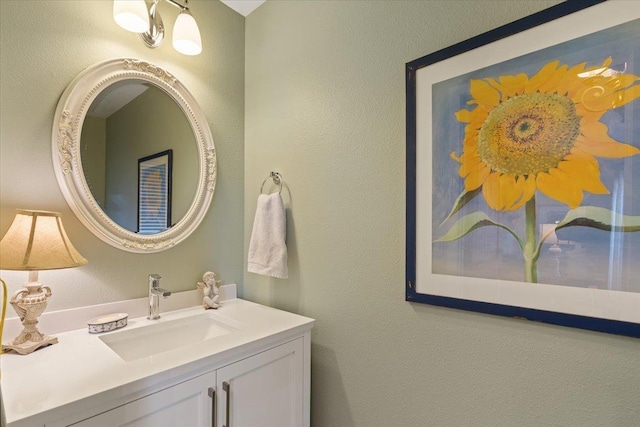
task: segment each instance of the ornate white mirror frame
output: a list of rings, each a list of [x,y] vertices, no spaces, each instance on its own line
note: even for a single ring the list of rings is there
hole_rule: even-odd
[[[84,225],[101,240],[115,247],[129,252],[150,253],[168,249],[187,238],[202,221],[211,203],[215,187],[217,170],[215,149],[212,136],[206,119],[193,96],[175,77],[158,66],[137,59],[113,59],[96,64],[88,68],[75,78],[62,94],[55,113],[52,136],[52,149],[54,169],[59,186],[69,206]],[[190,124],[198,147],[199,167],[198,185],[193,202],[184,217],[172,227],[158,234],[144,235],[127,230],[112,220],[103,210],[94,198],[84,174],[81,158],[81,146],[80,141],[83,122],[92,103],[103,90],[115,83],[132,79],[148,82],[164,90],[179,105]]]

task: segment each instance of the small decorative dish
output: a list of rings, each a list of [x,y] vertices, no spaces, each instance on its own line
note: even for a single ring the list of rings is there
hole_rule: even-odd
[[[128,319],[128,313],[115,313],[102,316],[92,319],[88,321],[88,329],[89,333],[99,333],[106,332],[118,329],[123,327],[127,325]]]

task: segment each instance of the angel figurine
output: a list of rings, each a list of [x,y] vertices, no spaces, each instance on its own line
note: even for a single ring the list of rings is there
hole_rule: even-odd
[[[203,276],[203,282],[198,282],[197,286],[199,290],[203,291],[203,305],[205,309],[216,309],[220,306],[219,297],[220,299],[219,290],[220,281],[216,280],[216,274],[211,271],[207,271]]]

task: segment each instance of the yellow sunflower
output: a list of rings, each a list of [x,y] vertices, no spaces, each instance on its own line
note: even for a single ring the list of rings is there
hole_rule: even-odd
[[[498,211],[516,210],[532,198],[537,190],[551,198],[575,208],[581,204],[584,190],[594,194],[607,194],[608,190],[600,180],[600,170],[596,157],[622,158],[640,154],[640,149],[617,141],[608,136],[608,126],[599,121],[607,111],[631,102],[640,96],[640,77],[631,74],[615,73],[609,67],[612,58],[608,58],[601,66],[589,68],[583,63],[570,68],[555,61],[548,63],[530,79],[525,73],[494,78],[475,79],[470,82],[471,99],[467,104],[476,106],[471,110],[463,109],[455,113],[457,120],[466,124],[462,155],[451,152],[451,157],[461,164],[458,174],[464,179],[465,191],[469,192],[481,187],[484,198],[491,208]]]

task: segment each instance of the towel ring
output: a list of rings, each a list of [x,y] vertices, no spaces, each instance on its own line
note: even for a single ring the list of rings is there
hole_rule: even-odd
[[[274,172],[272,171],[269,176],[266,177],[263,182],[260,190],[260,194],[262,194],[264,187],[265,183],[270,179],[272,179],[275,185],[276,184],[279,188],[278,194],[279,193],[281,193],[282,189],[282,181],[283,183],[282,177],[278,172]]]

